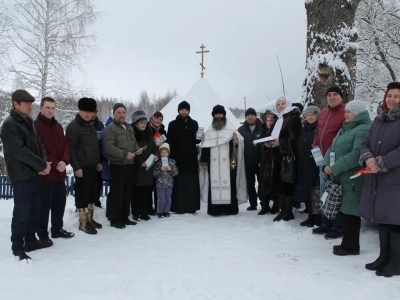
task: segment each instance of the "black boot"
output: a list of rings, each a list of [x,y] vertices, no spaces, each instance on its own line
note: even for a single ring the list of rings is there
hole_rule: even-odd
[[[381,269],[385,267],[389,261],[390,255],[390,245],[389,232],[389,228],[385,226],[379,225],[379,232],[380,252],[379,257],[373,262],[365,265],[365,268],[372,271],[377,271],[375,270]]]
[[[319,227],[319,225],[320,227],[322,223],[321,216],[320,214],[316,214],[315,216],[314,214],[314,223],[315,221],[314,225]]]
[[[52,238],[71,238],[75,236],[75,234],[71,232],[69,232],[63,229],[61,229],[57,232],[53,232],[51,235]]]
[[[37,240],[35,241],[25,242],[24,248],[25,252],[30,252],[41,249],[47,248],[52,246],[53,244],[51,240],[49,239],[45,240]]]
[[[262,208],[258,214],[259,215],[264,215],[269,213],[270,209],[269,204],[269,200],[262,200],[261,208],[262,206]]]
[[[277,217],[275,217],[273,221],[275,222],[278,221],[282,220],[283,216],[284,218],[285,212],[285,196],[283,196],[279,195],[279,205],[280,211]]]
[[[315,223],[315,215],[312,215],[310,212],[308,215],[308,218],[304,221],[300,223],[300,226],[304,226],[313,227]]]
[[[18,257],[20,261],[24,260],[24,259],[28,261],[28,260],[32,258],[26,254],[23,250],[18,250],[20,251],[13,251],[13,255]]]
[[[110,226],[118,229],[122,229],[126,228],[125,224],[121,222],[112,222],[111,221]]]
[[[391,229],[390,229],[389,233],[390,247],[390,257],[388,262],[384,268],[376,270],[376,275],[381,276],[387,277],[391,277],[395,275],[400,275],[400,232],[396,232]]]
[[[310,213],[311,208],[310,210],[310,205],[307,201],[305,204],[305,209],[302,211],[300,211],[300,214],[303,214]]]
[[[270,215],[271,213],[271,215],[279,213],[279,201],[277,200],[273,200],[273,204],[271,209],[269,213]]]
[[[288,221],[294,219],[293,211],[294,199],[293,197],[285,197],[285,213],[283,217],[281,218],[285,221]]]

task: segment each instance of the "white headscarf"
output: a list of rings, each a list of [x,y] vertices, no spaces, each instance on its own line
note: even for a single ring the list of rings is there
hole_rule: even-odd
[[[271,136],[277,139],[279,138],[279,137],[283,122],[283,115],[284,115],[290,112],[295,109],[297,109],[297,107],[292,106],[292,104],[290,100],[287,97],[283,96],[282,96],[277,99],[274,107],[275,113],[275,114],[278,118],[278,119],[275,124],[274,128],[271,134]],[[279,101],[283,101],[282,100],[286,102],[286,107],[282,112],[278,112],[277,105]]]

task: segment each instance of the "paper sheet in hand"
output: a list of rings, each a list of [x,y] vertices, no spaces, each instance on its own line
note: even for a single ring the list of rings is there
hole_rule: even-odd
[[[146,171],[150,170],[152,166],[153,166],[155,162],[154,161],[154,155],[152,154],[151,153],[148,159],[147,159],[145,163],[146,163]]]
[[[369,168],[366,168],[362,169],[351,176],[350,175],[350,179],[353,179],[365,174],[368,174],[366,173],[370,172],[371,169]]]
[[[169,166],[168,157],[163,157],[161,158],[162,164],[162,166]]]
[[[324,156],[323,158],[323,156],[321,151],[319,147],[318,147],[311,149],[311,152],[314,158],[316,165],[319,166],[322,164]]]
[[[329,193],[325,191],[322,195],[320,199],[320,200],[322,203],[322,205],[324,205],[327,199],[328,194]]]
[[[164,134],[160,136],[154,140],[156,144],[157,143],[162,143],[167,140],[166,136]]]
[[[202,138],[202,136],[204,132],[204,127],[199,127],[198,131],[196,135],[196,139],[199,140],[203,139]]]
[[[256,145],[260,143],[263,143],[273,141],[277,139],[271,136],[268,137],[262,138],[261,139],[257,139],[253,141],[253,144]]]

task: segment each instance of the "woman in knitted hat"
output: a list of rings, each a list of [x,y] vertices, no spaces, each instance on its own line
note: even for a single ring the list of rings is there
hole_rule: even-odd
[[[158,152],[156,145],[153,139],[152,130],[148,124],[148,120],[145,112],[141,110],[133,112],[132,117],[132,124],[135,134],[136,140],[140,148],[146,147],[140,155],[135,156],[133,168],[134,172],[133,191],[131,201],[131,206],[133,218],[135,221],[146,220],[146,221],[151,219],[148,213],[147,204],[150,200],[151,202],[153,186],[153,177],[152,170],[148,170],[146,162],[151,155],[154,154],[154,161],[158,160],[157,156]]]
[[[353,255],[358,255],[360,251],[359,236],[360,232],[361,220],[359,214],[359,206],[364,179],[363,175],[354,179],[350,179],[350,176],[361,170],[358,162],[360,155],[360,148],[368,134],[372,122],[364,102],[354,100],[346,104],[345,111],[345,120],[342,127],[339,131],[334,139],[323,160],[322,167],[325,173],[331,176],[332,181],[341,185],[343,189],[339,214],[342,214],[343,224],[343,237],[341,244],[333,247],[333,253],[340,256]],[[325,235],[325,239],[334,239],[339,238],[342,233],[332,229]],[[333,155],[334,161],[330,161]]]
[[[360,213],[362,217],[379,225],[380,256],[375,261],[366,265],[366,269],[376,271],[376,275],[381,276],[390,277],[394,275],[400,275],[400,200],[399,196],[400,192],[400,141],[399,137],[400,127],[400,82],[392,82],[387,87],[382,104],[377,108],[377,116],[374,121],[369,134],[367,138],[361,146],[361,151],[360,164],[371,169],[369,173],[365,175],[365,182],[361,196]]]
[[[312,214],[311,193],[312,188],[318,186],[319,174],[319,166],[317,166],[311,153],[312,145],[317,127],[320,110],[316,105],[309,105],[303,112],[303,118],[305,119],[302,133],[299,140],[298,171],[298,181],[297,183],[294,197],[294,201],[298,203],[305,203],[305,209],[302,213],[309,213],[308,218],[299,225],[306,226],[312,227],[317,223],[319,224],[318,215]]]

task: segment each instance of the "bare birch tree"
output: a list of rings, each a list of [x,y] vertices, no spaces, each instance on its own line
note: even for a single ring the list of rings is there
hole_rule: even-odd
[[[357,14],[356,23],[359,30],[359,43],[360,47],[357,58],[358,62],[357,69],[357,96],[361,99],[365,99],[368,103],[379,102],[388,82],[393,81],[398,81],[400,74],[400,0],[362,0],[358,9]]]
[[[357,38],[357,30],[355,26],[355,13],[359,3],[362,0],[306,0],[305,5],[307,13],[307,46],[306,69],[306,76],[303,86],[302,102],[307,103],[314,103],[321,107],[326,106],[326,89],[335,84],[342,88],[346,100],[352,100],[354,96],[356,55],[357,46],[356,42]]]
[[[89,28],[96,21],[97,15],[90,0],[15,0],[14,9],[10,16],[14,26],[9,32],[8,37],[14,47],[17,51],[16,56],[22,58],[16,63],[12,64],[10,71],[16,75],[23,83],[25,87],[37,90],[39,98],[48,95],[72,96],[76,94],[77,90],[73,85],[71,78],[72,72],[81,68],[84,59],[88,56],[95,40],[95,35],[89,32]]]
[[[5,79],[6,61],[5,61],[7,56],[8,56],[9,45],[9,41],[7,37],[7,33],[11,26],[8,9],[3,1],[0,1],[0,82],[1,82]]]

